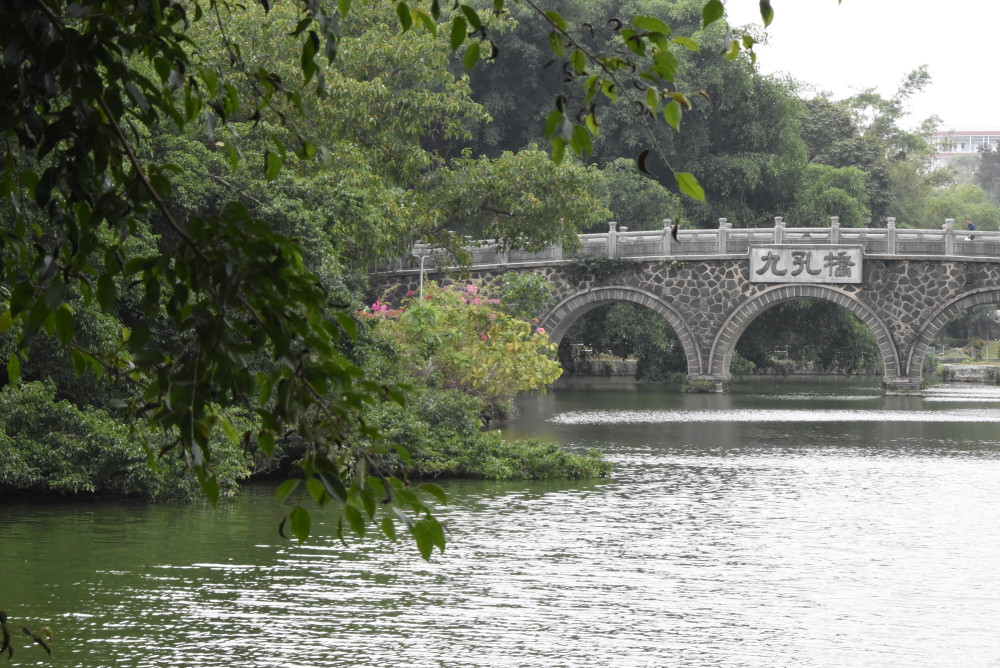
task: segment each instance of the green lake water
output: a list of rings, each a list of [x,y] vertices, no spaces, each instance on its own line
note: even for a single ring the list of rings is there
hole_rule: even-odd
[[[410,543],[367,542],[343,547],[321,521],[316,538],[303,546],[283,540],[276,531],[281,515],[270,486],[256,486],[215,508],[196,505],[4,502],[0,509],[0,607],[18,622],[54,630],[52,660],[15,628],[13,666],[450,666],[872,667],[1000,667],[1000,388],[974,385],[935,386],[923,397],[882,397],[876,378],[738,382],[729,395],[684,395],[674,388],[619,380],[566,379],[547,395],[523,400],[520,415],[505,430],[511,435],[556,440],[573,449],[599,448],[616,464],[606,481],[445,482],[452,503],[439,510],[449,527],[448,550],[425,563]]]

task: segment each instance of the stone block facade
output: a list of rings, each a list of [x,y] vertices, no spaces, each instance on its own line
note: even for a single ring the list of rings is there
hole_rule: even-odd
[[[847,309],[872,331],[882,355],[885,391],[890,394],[919,394],[923,359],[932,338],[951,319],[970,307],[1000,302],[1000,263],[933,257],[865,257],[861,282],[852,284],[796,283],[771,284],[750,282],[748,258],[664,260],[623,260],[596,276],[569,262],[476,268],[468,274],[473,279],[489,279],[507,271],[533,271],[544,275],[553,287],[553,302],[538,318],[554,342],[558,342],[581,315],[597,307],[617,302],[633,302],[649,308],[665,319],[679,337],[687,358],[688,378],[694,387],[725,392],[730,381],[730,362],[740,336],[759,315],[782,302],[803,298],[831,301]],[[419,272],[405,271],[379,276],[383,285],[399,281],[402,290],[417,290]],[[446,275],[428,274],[429,278],[448,283]]]

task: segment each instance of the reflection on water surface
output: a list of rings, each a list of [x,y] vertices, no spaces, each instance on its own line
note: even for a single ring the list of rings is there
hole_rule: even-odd
[[[612,478],[600,481],[446,482],[452,503],[440,510],[450,527],[448,551],[426,564],[410,545],[371,542],[343,547],[324,524],[316,540],[302,546],[279,539],[272,490],[260,487],[216,509],[197,506],[22,504],[0,506],[0,607],[32,624],[52,626],[57,633],[55,665],[78,666],[530,666],[838,667],[843,666],[999,666],[1000,511],[996,502],[1000,468],[995,388],[937,387],[925,398],[881,398],[877,382],[817,383],[760,382],[737,385],[731,395],[687,395],[629,382],[562,384],[549,394],[526,401],[509,434],[556,439],[575,449],[600,448],[617,464]],[[11,665],[35,665],[41,656],[20,648]]]

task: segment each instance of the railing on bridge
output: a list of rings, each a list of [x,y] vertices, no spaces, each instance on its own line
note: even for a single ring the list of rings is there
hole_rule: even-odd
[[[830,227],[787,227],[782,217],[776,217],[774,228],[734,229],[726,219],[720,219],[717,230],[678,230],[676,240],[671,233],[672,220],[663,220],[663,230],[631,231],[611,221],[608,233],[580,234],[581,248],[570,251],[556,245],[534,253],[515,249],[500,250],[488,242],[468,248],[472,258],[472,266],[523,264],[550,264],[558,261],[594,257],[645,259],[704,259],[745,256],[752,245],[787,244],[810,244],[862,246],[866,255],[1000,258],[1000,232],[976,231],[972,240],[968,231],[954,229],[954,219],[947,219],[941,229],[896,229],[895,218],[888,218],[887,228],[841,228],[837,217],[832,217]],[[415,244],[412,250],[413,256],[430,258],[447,265],[451,258],[444,251],[425,244]],[[412,269],[409,259],[401,259],[391,265],[381,265],[375,269],[380,272]]]

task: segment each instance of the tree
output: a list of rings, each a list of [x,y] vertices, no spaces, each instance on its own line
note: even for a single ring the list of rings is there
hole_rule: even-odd
[[[682,200],[657,181],[649,178],[641,173],[636,167],[634,161],[626,158],[619,158],[606,164],[601,172],[607,185],[607,199],[613,220],[623,225],[642,230],[658,228],[666,218],[678,219],[682,210]],[[600,230],[591,228],[591,232],[606,231],[606,227]]]
[[[837,168],[813,163],[805,166],[802,171],[793,206],[789,215],[794,226],[827,226],[831,216],[839,216],[842,227],[863,227],[868,225],[871,219],[870,212],[865,204],[868,200],[867,181],[867,174],[856,167]]]
[[[927,201],[925,211],[927,227],[939,227],[948,218],[956,220],[956,228],[961,229],[965,217],[975,221],[978,229],[987,230],[997,229],[1000,224],[1000,209],[989,201],[986,194],[979,186],[951,184],[934,190]]]
[[[312,132],[309,111],[351,89],[342,69],[327,73],[318,59],[337,63],[340,52],[351,49],[348,2],[331,9],[312,2],[298,2],[290,34],[299,66],[292,75],[249,62],[227,26],[248,9],[236,3],[160,0],[129,7],[94,0],[12,1],[0,11],[0,44],[6,54],[0,66],[0,132],[3,154],[0,183],[6,223],[0,235],[0,277],[6,309],[0,315],[0,330],[15,333],[14,351],[6,361],[8,381],[16,382],[31,344],[46,332],[68,350],[75,369],[111,375],[127,390],[117,407],[147,420],[168,436],[165,446],[149,450],[154,458],[175,450],[191,465],[210,500],[220,494],[211,439],[220,431],[232,439],[251,438],[267,453],[290,432],[309,444],[300,463],[308,492],[320,503],[342,500],[348,529],[362,534],[381,497],[409,512],[405,522],[426,555],[431,545],[443,546],[443,532],[426,505],[397,478],[380,475],[365,440],[379,437],[359,418],[382,398],[399,399],[399,391],[365,375],[346,353],[359,328],[356,320],[309,266],[302,243],[251,212],[245,196],[222,200],[212,210],[187,213],[173,208],[185,169],[142,150],[145,141],[168,123],[184,138],[200,131],[235,167],[248,162],[271,184],[294,159],[354,159],[351,151],[329,151]],[[579,85],[573,101],[560,93],[547,120],[547,136],[557,163],[567,151],[586,154],[598,129],[598,102],[614,102],[634,75],[646,83],[646,109],[675,124],[691,99],[674,88],[676,48],[697,48],[689,38],[672,34],[665,22],[647,14],[613,27],[617,45],[607,53],[589,48],[558,13],[537,10],[535,16],[549,25],[548,43],[564,74]],[[413,27],[448,36],[448,47],[462,50],[466,67],[495,54],[488,29],[491,14],[460,4],[450,10],[403,3],[396,6],[399,30],[385,28],[391,48],[405,42]],[[364,117],[366,105],[335,106],[334,118],[366,148],[389,145],[380,137],[388,122],[394,138],[412,128],[395,125],[420,89],[406,86],[401,105],[384,96],[376,98],[387,117]],[[78,337],[80,308],[113,313],[127,301],[137,318],[109,351],[90,348]],[[375,176],[397,180],[415,176],[407,155],[365,155]],[[242,141],[241,123],[275,128],[262,154],[252,155]],[[288,515],[288,526],[301,539],[309,534],[309,511],[297,504]],[[679,190],[699,199],[703,194],[692,174],[669,168]],[[236,430],[228,411],[243,408],[256,416],[245,435]],[[207,26],[222,39],[222,49],[200,45],[197,27]],[[701,12],[707,26],[723,16],[722,2],[709,0]],[[171,331],[166,351],[156,342],[159,327]],[[396,52],[403,67],[417,63],[406,51]],[[131,246],[136,239],[154,243],[155,252]],[[752,42],[733,41],[731,56]],[[392,519],[377,526],[394,536]],[[762,3],[762,17],[770,21],[770,4]],[[280,488],[286,498],[297,480]],[[423,486],[432,496],[442,497],[438,488]],[[339,199],[350,209],[351,193]]]
[[[1000,206],[1000,152],[995,147],[991,148],[981,148],[977,167],[974,173],[974,180],[987,194],[993,204]]]
[[[787,358],[812,365],[816,370],[850,374],[874,374],[882,372],[881,359],[877,343],[869,330],[849,312],[836,304],[822,300],[801,299],[779,305],[764,313],[746,329],[737,346],[737,353],[753,364],[758,373],[784,373],[785,369],[776,358],[777,351],[783,351]]]

